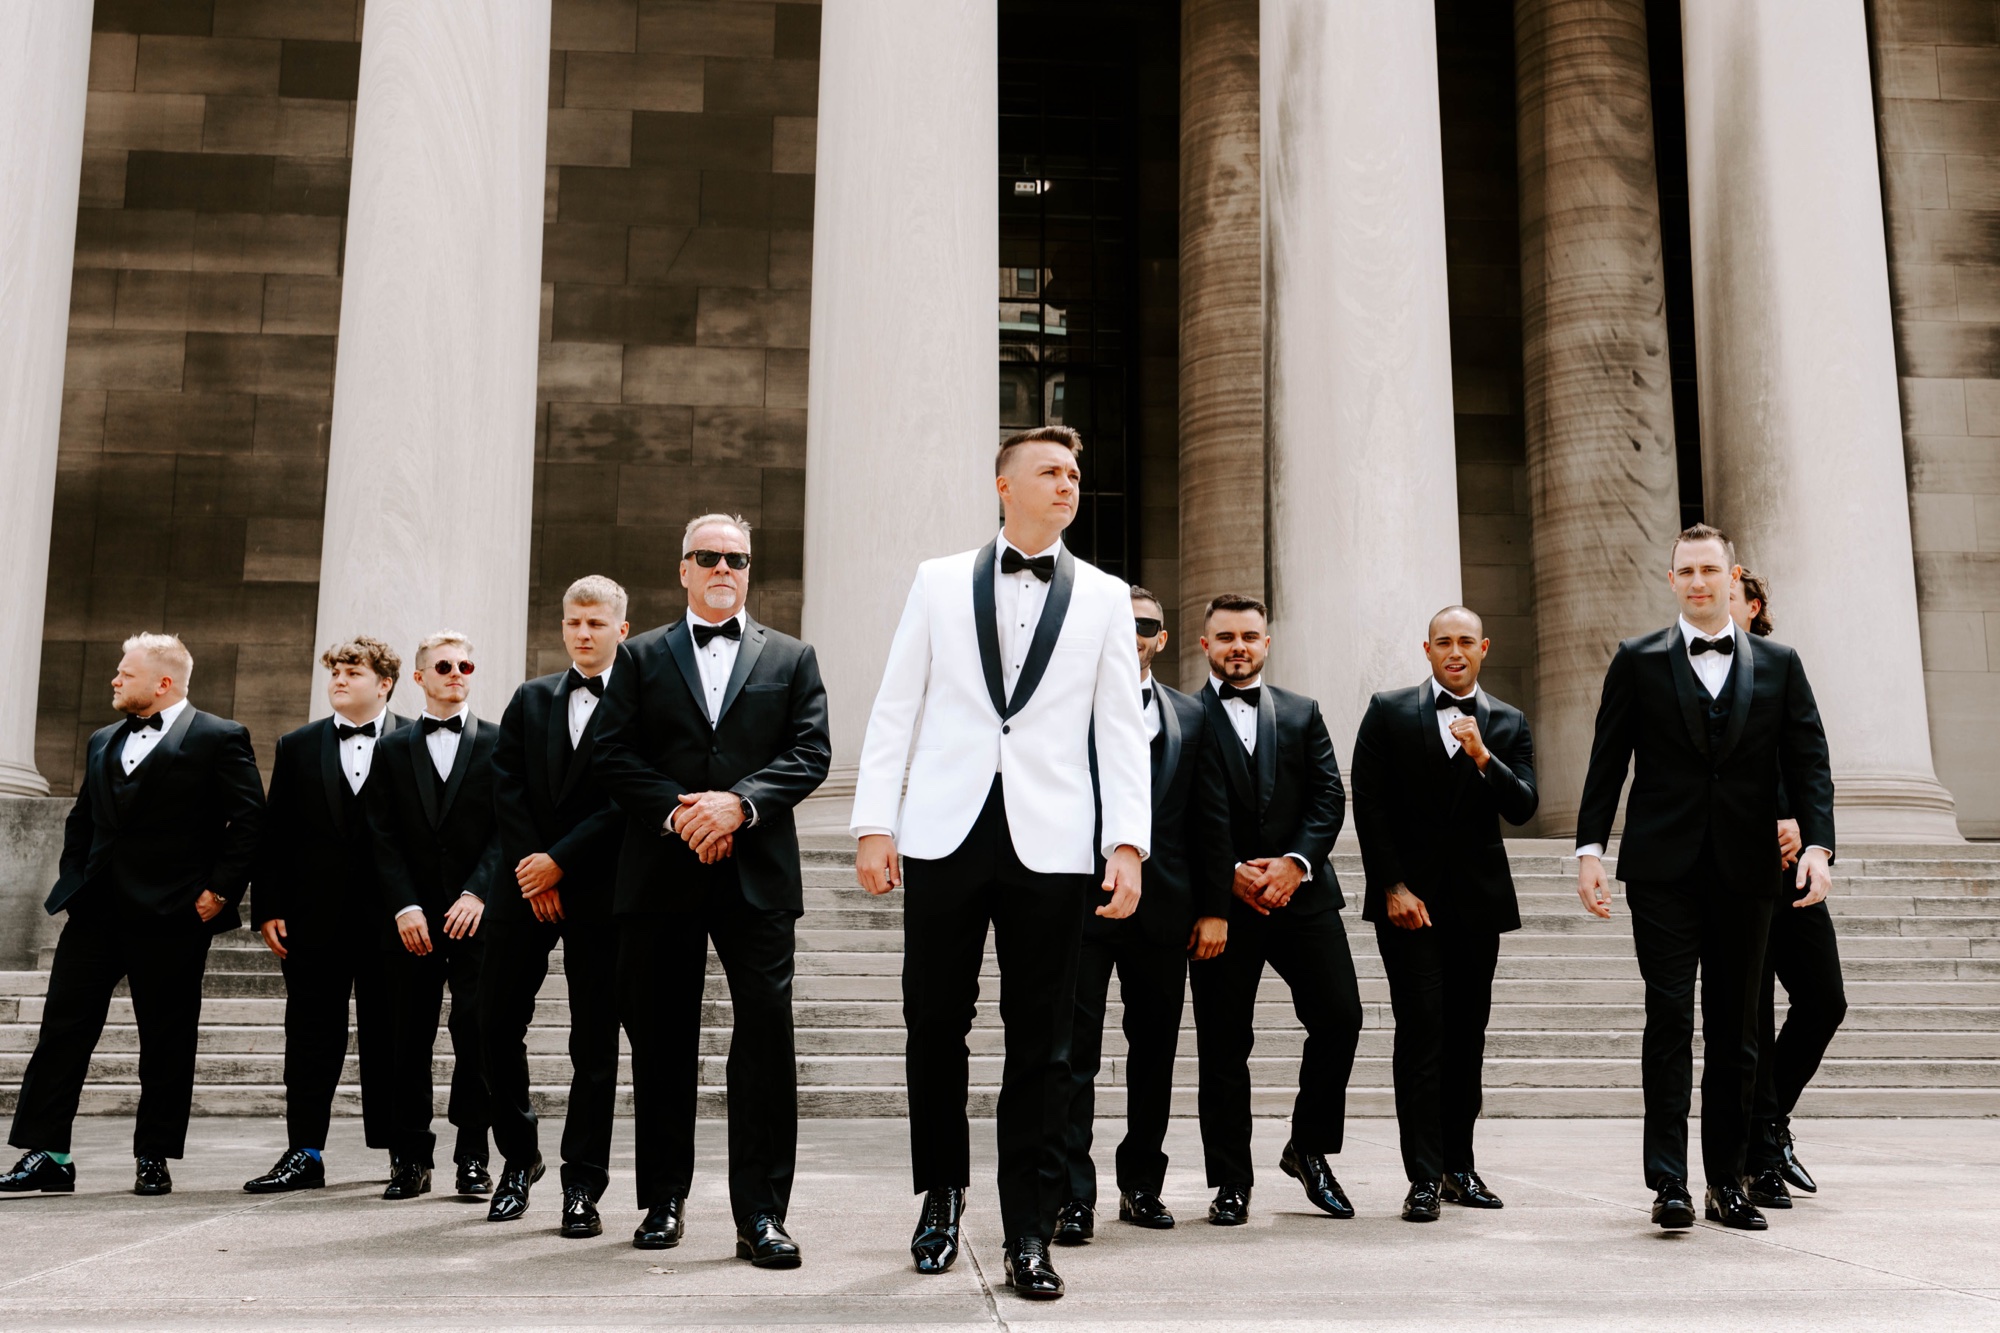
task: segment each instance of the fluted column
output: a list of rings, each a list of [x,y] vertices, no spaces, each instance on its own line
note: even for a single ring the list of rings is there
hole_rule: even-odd
[[[1670,623],[1676,611],[1664,577],[1679,504],[1644,0],[1515,0],[1526,441],[1533,523],[1537,714],[1534,723],[1543,833],[1573,832],[1605,668],[1621,639]]]
[[[525,672],[551,0],[466,4],[419,0],[369,0],[362,47],[329,460],[317,635],[320,644],[362,631],[382,636],[408,658],[420,635],[447,626],[471,635],[482,665],[471,696],[475,711],[496,718]],[[315,716],[327,708],[316,682]]]
[[[1407,0],[1264,0],[1262,8],[1262,156],[1266,218],[1266,341],[1273,678],[1319,698],[1338,750],[1344,758],[1372,692],[1424,679],[1421,648],[1429,615],[1459,598],[1460,576],[1435,33],[1432,6]]]
[[[1227,590],[1262,595],[1266,575],[1264,462],[1262,242],[1259,173],[1258,0],[1182,0],[1181,83],[1179,370],[1179,650],[1183,682],[1203,680],[1206,667],[1198,640],[1201,614],[1210,598]]]
[[[1706,511],[1736,539],[1743,562],[1770,578],[1779,638],[1800,650],[1824,716],[1834,767],[1837,823],[1843,841],[1957,838],[1951,798],[1935,779],[1928,733],[1868,48],[1861,5],[1744,4],[1739,0],[1683,0],[1692,234]]]
[[[993,479],[998,369],[997,0],[872,0],[826,6],[822,27],[807,450],[803,630],[818,652],[830,699],[835,768],[824,795],[850,796],[865,724],[910,581],[920,560],[972,547],[999,530]]]
[[[0,477],[0,561],[4,561],[4,595],[0,597],[0,779],[0,795],[47,796],[50,790],[34,759],[37,700],[79,187],[93,7],[89,0],[39,0],[0,6],[0,197]]]

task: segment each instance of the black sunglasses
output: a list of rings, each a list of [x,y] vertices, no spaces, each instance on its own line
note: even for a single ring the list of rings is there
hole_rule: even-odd
[[[722,562],[726,562],[731,570],[740,571],[747,568],[752,558],[748,552],[719,552],[711,550],[695,550],[686,553],[684,559],[691,559],[704,569],[712,569]]]
[[[426,669],[441,675],[456,675],[469,676],[475,672],[475,664],[469,660],[455,663],[445,659],[439,659],[432,662]]]
[[[1137,617],[1135,621],[1135,626],[1138,637],[1149,638],[1156,636],[1162,631],[1163,622],[1160,618],[1146,617]]]

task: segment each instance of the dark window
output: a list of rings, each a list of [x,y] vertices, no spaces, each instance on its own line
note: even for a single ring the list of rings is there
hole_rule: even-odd
[[[1692,252],[1680,0],[1647,0],[1647,19],[1651,91],[1662,238],[1670,371],[1682,521],[1684,526],[1703,521],[1704,509],[1692,265]]]

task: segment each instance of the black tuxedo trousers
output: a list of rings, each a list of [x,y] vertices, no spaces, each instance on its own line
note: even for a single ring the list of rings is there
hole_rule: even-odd
[[[454,1061],[446,1118],[457,1129],[452,1159],[488,1161],[489,1106],[481,1065],[479,993],[485,941],[479,932],[457,941],[446,936],[441,914],[432,914],[427,922],[433,952],[420,956],[408,952],[399,942],[390,946],[384,964],[392,1010],[392,1066],[389,1093],[391,1151],[424,1166],[434,1166],[433,1099],[433,1061],[440,1015],[447,990],[451,1000],[448,1026]]]
[[[1114,970],[1118,976],[1127,1049],[1124,1082],[1127,1094],[1127,1130],[1115,1153],[1117,1189],[1161,1194],[1168,1161],[1163,1145],[1168,1125],[1188,963],[1184,945],[1152,939],[1136,918],[1107,923],[1085,922],[1078,957],[1073,1031],[1069,1056],[1070,1085],[1069,1108],[1064,1134],[1062,1201],[1079,1200],[1095,1206],[1098,1196],[1096,1170],[1090,1154],[1095,1103],[1094,1082],[1100,1068],[1110,983]]]
[[[980,991],[980,971],[990,925],[1001,975],[999,1004],[1005,1053],[996,1116],[999,1199],[1006,1238],[1052,1237],[1063,1175],[1063,1135],[1071,1087],[1068,1053],[1073,1023],[1082,905],[1097,889],[1094,875],[1035,873],[1020,862],[1008,824],[998,776],[967,838],[948,856],[932,860],[904,858],[905,953],[902,977],[914,1191],[969,1186],[969,1035]]]
[[[1496,931],[1436,925],[1408,931],[1384,921],[1374,927],[1390,991],[1395,1028],[1392,1066],[1401,1154],[1409,1182],[1438,1182],[1445,1173],[1475,1171],[1473,1135],[1482,1102],[1482,1064],[1500,937]]]
[[[1779,1136],[1844,1019],[1847,1006],[1834,924],[1825,902],[1801,908],[1782,898],[1773,908],[1758,1006],[1759,1038],[1751,1132],[1746,1154],[1746,1172],[1753,1174],[1779,1166]],[[1775,984],[1785,987],[1790,1008],[1781,1030],[1775,1022]]]
[[[349,1037],[349,998],[352,994],[365,1143],[372,1149],[396,1148],[389,1105],[390,1049],[393,1022],[382,942],[377,933],[326,926],[288,933],[281,969],[286,983],[284,1070],[288,1143],[291,1148],[325,1148],[332,1104],[343,1072]]]

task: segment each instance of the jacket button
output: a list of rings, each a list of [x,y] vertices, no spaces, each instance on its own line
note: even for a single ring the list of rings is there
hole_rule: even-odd
[[[711,754],[719,754],[719,744],[711,744]]]
[[[1012,728],[1007,724],[1003,724],[1002,730],[1003,734],[1010,734]]]

